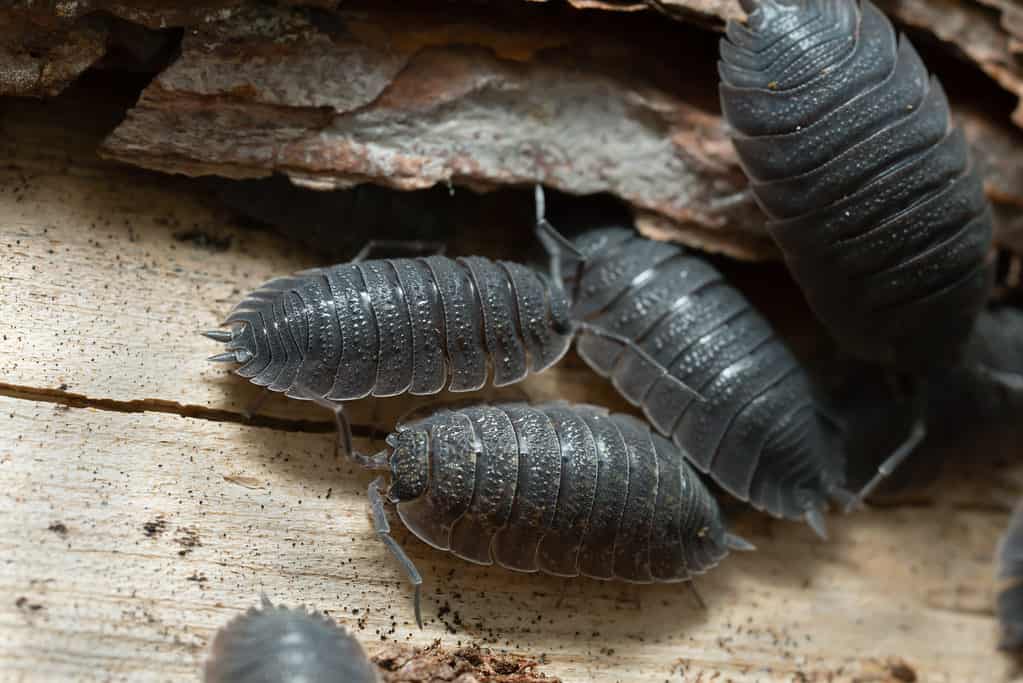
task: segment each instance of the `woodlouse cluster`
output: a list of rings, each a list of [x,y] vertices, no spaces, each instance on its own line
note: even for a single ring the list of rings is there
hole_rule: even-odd
[[[643,582],[683,581],[716,565],[730,550],[753,548],[728,530],[697,469],[738,498],[777,517],[805,520],[823,536],[829,500],[852,507],[923,440],[926,409],[871,481],[855,495],[846,492],[846,438],[856,416],[823,408],[815,381],[757,310],[703,258],[677,246],[644,239],[623,227],[589,231],[569,242],[546,223],[538,190],[537,236],[550,253],[550,273],[478,257],[360,260],[270,281],[244,299],[225,320],[230,329],[205,333],[227,347],[212,360],[241,363],[236,373],[272,390],[333,408],[345,451],[362,466],[387,473],[368,487],[374,527],[415,583],[417,622],[421,576],[391,535],[383,503],[393,503],[403,524],[425,543],[473,562],[532,572]],[[940,402],[943,370],[978,372],[1013,395],[1023,395],[1023,361],[984,357],[976,348],[1002,348],[976,321],[989,297],[992,274],[990,212],[961,131],[951,125],[945,95],[910,44],[868,0],[742,0],[749,22],[730,23],[721,46],[721,103],[753,193],[769,218],[769,228],[815,313],[847,352],[894,373],[911,375],[918,394]],[[377,455],[355,453],[340,402],[362,398],[472,390],[515,383],[558,362],[575,339],[580,356],[644,414],[650,424],[594,406],[561,404],[484,404],[439,409],[400,423]],[[1009,645],[1020,644],[1022,602],[1011,588],[998,598]],[[1018,526],[1015,522],[1001,554],[1007,577],[1018,577]]]

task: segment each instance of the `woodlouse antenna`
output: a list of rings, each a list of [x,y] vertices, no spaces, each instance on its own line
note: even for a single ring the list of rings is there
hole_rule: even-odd
[[[913,452],[926,436],[927,431],[923,418],[918,418],[913,427],[910,434],[904,442],[898,446],[894,452],[882,462],[874,476],[870,480],[855,496],[852,502],[846,508],[847,512],[863,504],[865,500],[880,484],[885,478],[891,475],[906,458]]]

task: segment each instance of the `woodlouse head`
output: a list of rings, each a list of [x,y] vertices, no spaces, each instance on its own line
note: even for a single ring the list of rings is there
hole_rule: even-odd
[[[418,498],[425,492],[429,482],[430,443],[429,432],[424,429],[411,426],[389,435],[386,439],[387,444],[393,449],[389,459],[393,482],[388,495],[393,502]]]

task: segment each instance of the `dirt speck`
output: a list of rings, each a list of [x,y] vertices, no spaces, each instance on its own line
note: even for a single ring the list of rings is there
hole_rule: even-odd
[[[249,489],[258,489],[263,488],[263,482],[258,478],[240,475],[224,475],[223,478],[226,482],[236,484]]]
[[[901,683],[915,683],[918,679],[915,670],[906,663],[902,661],[894,661],[889,664],[889,673],[895,680]]]
[[[22,596],[15,601],[15,605],[18,609],[35,612],[43,609],[43,605],[38,603],[30,602],[27,597]]]
[[[174,239],[179,242],[190,242],[193,246],[213,252],[222,252],[226,251],[230,248],[232,241],[232,236],[217,237],[199,229],[192,229],[173,233]]]
[[[490,650],[475,644],[453,650],[443,648],[438,640],[428,647],[416,648],[406,644],[396,643],[387,646],[371,659],[382,669],[382,680],[386,683],[408,683],[426,681],[433,683],[456,682],[465,683],[486,681],[490,683],[559,683],[560,679],[535,670],[539,664],[536,660],[508,655],[494,654]]]
[[[202,546],[199,536],[198,530],[188,527],[178,527],[174,542],[183,548],[177,552],[179,556],[183,557],[191,553],[194,548]]]
[[[58,521],[52,523],[47,527],[48,531],[55,533],[62,537],[66,537],[68,533],[68,527],[63,523]]]
[[[161,517],[156,518],[158,519],[144,523],[143,528],[144,534],[149,538],[157,538],[164,532],[167,526],[166,521]]]

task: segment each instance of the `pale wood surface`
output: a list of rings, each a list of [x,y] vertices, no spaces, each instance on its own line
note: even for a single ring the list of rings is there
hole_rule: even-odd
[[[833,540],[820,542],[804,527],[729,507],[738,528],[760,551],[731,557],[697,583],[706,611],[680,586],[643,587],[526,575],[473,566],[428,548],[403,531],[396,533],[426,576],[425,631],[411,624],[411,590],[372,533],[365,512],[366,473],[334,460],[325,412],[294,402],[271,398],[258,412],[280,420],[247,425],[241,411],[257,396],[254,387],[203,360],[217,348],[195,332],[213,326],[240,294],[268,277],[309,266],[311,258],[273,237],[236,228],[179,180],[102,165],[91,156],[89,122],[76,134],[50,121],[40,105],[8,106],[0,120],[0,441],[0,680],[194,680],[210,634],[264,592],[277,601],[318,606],[354,629],[372,653],[384,638],[425,644],[438,637],[449,645],[472,641],[549,660],[545,670],[568,681],[898,681],[902,664],[916,672],[917,680],[954,683],[1010,680],[1010,663],[995,652],[996,627],[991,608],[991,556],[1023,478],[1020,467],[977,465],[957,468],[918,502],[829,519]],[[572,356],[563,367],[523,385],[532,399],[561,397],[624,406]],[[358,424],[385,431],[410,404],[405,400],[361,401],[352,412]],[[174,231],[194,227],[233,239],[230,249],[218,254],[174,239]]]

